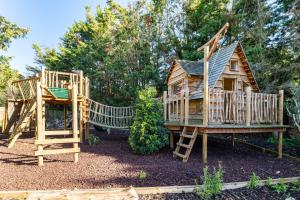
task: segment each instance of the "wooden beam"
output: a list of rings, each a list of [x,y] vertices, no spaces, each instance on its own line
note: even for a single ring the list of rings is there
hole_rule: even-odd
[[[209,46],[205,46],[204,49],[204,78],[203,83],[204,87],[203,96],[203,125],[207,126],[208,124],[208,117],[209,115],[208,110],[209,98],[208,81],[209,63],[208,57],[209,51]]]
[[[73,84],[72,89],[72,122],[73,134],[73,138],[76,139],[78,138],[77,130],[78,130],[78,116],[77,112],[78,114],[77,108],[78,110],[78,103],[77,99],[78,89],[77,84]],[[78,152],[74,152],[74,161],[75,163],[78,162],[79,155]],[[73,148],[76,149],[78,149],[78,143],[74,142],[73,144]]]
[[[55,149],[45,150],[39,151],[39,150],[34,152],[34,155],[37,156],[49,155],[58,154],[71,153],[75,153],[73,154],[77,153],[77,155],[80,151],[80,148],[65,148],[63,149]]]
[[[164,91],[163,94],[163,100],[164,114],[164,119],[166,122],[167,118],[167,91]]]
[[[36,121],[37,127],[37,139],[39,142],[43,142],[45,138],[44,133],[44,125],[43,106],[42,93],[42,89],[41,82],[38,81],[37,84],[36,94],[37,102],[37,123]],[[38,155],[38,164],[39,166],[43,166],[43,157],[42,155]],[[43,152],[43,147],[40,143],[40,145],[38,145],[38,150],[39,152]]]
[[[251,87],[246,87],[246,126],[250,126],[251,118]]]
[[[169,137],[170,148],[173,149],[174,149],[174,132],[172,131],[170,131],[170,137],[169,135],[170,139]]]
[[[39,145],[40,144],[44,145],[51,144],[56,144],[71,143],[76,143],[80,142],[80,138],[62,138],[58,139],[46,139],[43,141],[35,140],[35,144]]]
[[[282,130],[278,130],[278,158],[282,158],[282,149],[283,135],[283,131]]]
[[[283,125],[283,113],[284,97],[284,90],[280,90],[279,93],[279,100],[278,115],[278,119],[279,125]]]
[[[202,161],[205,163],[207,163],[207,135],[208,134],[204,133],[202,135]]]

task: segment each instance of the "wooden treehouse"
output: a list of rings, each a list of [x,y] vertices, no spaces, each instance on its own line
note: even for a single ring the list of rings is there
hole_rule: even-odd
[[[27,130],[31,131],[33,129],[35,132],[35,140],[34,142],[37,147],[37,151],[34,151],[34,155],[38,157],[38,164],[43,166],[43,156],[54,154],[69,153],[74,154],[74,162],[78,162],[78,155],[80,151],[79,144],[83,139],[83,135],[84,131],[86,140],[88,137],[90,123],[104,127],[115,128],[127,128],[130,122],[132,115],[132,107],[114,107],[105,105],[89,99],[89,79],[83,76],[82,71],[71,73],[52,71],[43,71],[35,77],[14,82],[11,87],[6,101],[5,108],[3,126],[3,132],[9,134],[8,147],[11,148],[21,134]],[[50,108],[50,105],[60,105],[63,109],[63,128],[59,129],[55,128],[47,128],[47,119],[46,115]],[[67,123],[67,112],[71,113],[71,128]],[[69,112],[67,108],[71,108]],[[60,144],[60,148],[56,147]]]
[[[241,43],[235,42],[227,46],[217,48],[218,42],[226,32],[229,24],[226,24],[211,40],[197,50],[204,50],[204,59],[196,61],[174,60],[170,68],[167,78],[168,91],[164,91],[164,111],[165,125],[170,131],[170,144],[172,149],[174,145],[173,132],[181,132],[179,141],[176,144],[176,148],[174,152],[174,156],[182,157],[183,161],[187,161],[197,136],[202,135],[202,158],[205,163],[207,160],[207,136],[211,134],[231,133],[234,145],[234,133],[263,133],[278,132],[278,153],[280,158],[282,155],[282,134],[285,129],[283,125],[283,93],[282,89],[278,94],[271,94],[261,93],[252,72]]]

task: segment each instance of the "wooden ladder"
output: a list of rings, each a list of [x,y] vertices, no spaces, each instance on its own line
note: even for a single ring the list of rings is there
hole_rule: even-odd
[[[191,135],[187,131],[187,127],[184,127],[184,128],[181,134],[180,133],[180,138],[178,142],[176,144],[176,148],[174,152],[173,151],[173,156],[175,157],[177,156],[182,158],[183,160],[183,162],[187,162],[192,149],[198,134],[198,131],[196,127]],[[180,151],[181,148],[185,148],[186,149],[184,154],[181,154]],[[189,143],[187,144],[185,144],[183,143],[185,139],[189,139]]]

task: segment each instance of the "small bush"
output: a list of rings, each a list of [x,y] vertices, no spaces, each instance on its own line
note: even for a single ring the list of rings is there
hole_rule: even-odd
[[[88,143],[91,147],[92,146],[99,144],[101,141],[99,137],[95,135],[91,134],[90,136],[89,134]]]
[[[266,186],[271,187],[273,179],[270,177],[268,177],[265,183]]]
[[[197,185],[194,189],[194,191],[197,195],[207,199],[215,195],[217,195],[221,193],[223,185],[223,171],[221,167],[220,165],[219,168],[216,170],[215,168],[212,174],[209,173],[208,168],[209,167],[205,167],[203,171],[204,173],[204,174],[202,178],[203,182],[203,186],[201,186]]]
[[[138,177],[140,178],[138,179],[146,179],[147,177],[147,172],[143,170],[141,170]]]
[[[130,127],[129,144],[133,151],[140,154],[148,154],[159,151],[163,147],[168,143],[168,139],[167,130],[164,126],[163,113],[163,106],[159,99],[155,99],[157,94],[156,89],[151,87],[147,86],[144,90],[140,91],[136,100],[134,108],[133,124]]]
[[[253,189],[257,187],[258,187],[259,182],[260,178],[259,176],[258,176],[253,172],[251,176],[249,181],[247,183],[247,188],[249,189]]]
[[[282,179],[281,179],[278,181],[280,182],[272,186],[273,190],[277,192],[278,193],[286,193],[288,190],[288,185],[284,183]]]

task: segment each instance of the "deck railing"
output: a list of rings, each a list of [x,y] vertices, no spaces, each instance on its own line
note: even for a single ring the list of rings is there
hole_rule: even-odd
[[[229,91],[218,89],[209,89],[208,114],[208,118],[209,124],[235,124],[239,125],[262,124],[282,124],[283,98],[283,90],[278,94],[256,93],[252,92],[250,87],[245,91]],[[196,106],[200,110],[199,113],[191,113],[190,105],[190,100],[192,93],[186,89],[176,94],[169,95],[164,91],[164,117],[166,121],[175,122],[179,122],[187,124],[197,116],[198,123],[202,124],[202,108],[202,101],[199,99]]]
[[[77,84],[78,86],[78,94],[83,96],[87,96],[86,94],[88,91],[87,86],[88,88],[88,79],[83,76],[83,72],[81,71],[75,73],[52,71],[45,71],[47,70],[41,72],[41,79],[42,85],[43,85],[49,88],[67,88],[69,84],[70,85]]]

